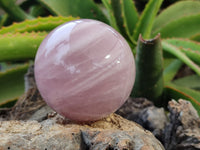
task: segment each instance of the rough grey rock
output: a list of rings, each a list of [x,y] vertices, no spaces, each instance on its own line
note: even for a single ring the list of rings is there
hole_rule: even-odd
[[[136,123],[129,121],[115,114],[112,114],[106,118],[100,120],[95,122],[85,123],[75,123],[68,120],[56,114],[55,115],[40,123],[36,121],[0,121],[0,149],[22,150],[20,149],[30,150],[34,149],[35,150],[55,150],[59,149],[66,150],[127,150],[164,150],[162,144],[154,137],[152,133],[144,129]]]
[[[153,106],[153,103],[148,100],[145,98],[132,98],[130,97],[122,106],[122,107],[118,109],[116,113],[128,119],[135,118],[134,116],[136,115],[137,117],[138,113],[139,113],[146,108],[151,107],[149,106]]]
[[[166,116],[163,108],[158,108],[154,106],[153,106],[146,108],[143,110],[138,114],[138,118],[135,119],[135,122],[139,123],[141,125],[146,129],[152,132],[153,132],[153,133],[157,138],[161,140],[162,138],[162,134],[163,130],[165,127],[168,121],[168,120],[167,116]]]
[[[163,130],[168,122],[168,119],[165,113],[163,108],[158,108],[154,106],[152,102],[151,102],[145,98],[129,98],[126,102],[116,113],[122,116],[127,119],[135,122],[139,124],[146,129],[150,131],[160,140],[162,140],[162,134]]]
[[[165,145],[164,145],[167,150],[200,150],[200,119],[198,116],[197,112],[189,101],[186,101],[181,99],[177,102],[173,100],[169,102],[170,119],[170,123],[166,126],[164,133],[164,137],[163,142],[164,140]]]
[[[36,111],[28,118],[26,119],[29,120],[34,120],[40,122],[47,119],[48,115],[56,112],[50,108],[50,107],[46,105],[42,107]]]

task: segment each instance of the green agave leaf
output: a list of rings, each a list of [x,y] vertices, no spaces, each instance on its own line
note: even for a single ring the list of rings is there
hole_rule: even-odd
[[[9,33],[20,33],[36,31],[46,31],[48,32],[52,30],[56,27],[66,22],[74,20],[79,18],[69,17],[61,17],[63,16],[55,17],[52,16],[48,17],[40,17],[36,19],[32,20],[27,20],[19,23],[15,23],[12,25],[7,27],[3,27],[0,31],[0,34]]]
[[[24,65],[19,66],[15,68],[8,70],[4,72],[0,72],[0,106],[4,105],[8,103],[13,102],[21,96],[24,92],[24,75],[27,71],[29,65],[28,64],[24,64]]]
[[[31,16],[24,12],[20,7],[15,4],[15,0],[0,0],[0,5],[13,19],[17,21],[22,21],[26,19],[32,19],[35,18]]]
[[[0,62],[0,71],[2,71],[6,70],[7,66],[8,65],[4,62]]]
[[[13,99],[3,101],[5,102],[0,103],[0,108],[10,108],[14,106],[18,99],[19,98],[15,98]]]
[[[133,41],[135,40],[133,39],[132,38],[133,32],[136,26],[136,22],[137,23],[139,18],[138,13],[135,6],[134,2],[131,0],[121,0],[120,3],[121,1],[122,9],[122,18],[124,23],[123,24],[124,28],[125,27],[126,32],[129,36],[129,38]]]
[[[165,68],[163,74],[165,83],[170,81],[174,78],[178,71],[181,67],[183,63],[178,59],[173,59],[170,64],[166,67]],[[165,60],[166,62],[166,59]]]
[[[200,33],[199,33],[197,34],[196,34],[189,38],[192,40],[200,42]]]
[[[192,60],[199,65],[200,65],[200,43],[196,42],[186,39],[179,39],[174,38],[170,39],[164,40],[180,49],[183,53],[184,53]]]
[[[116,20],[114,16],[114,11],[111,4],[111,0],[102,0],[102,2],[106,9],[108,13],[109,17],[110,25],[118,31],[119,31],[119,28],[118,28]]]
[[[163,50],[168,52],[172,54],[176,57],[180,59],[180,60],[186,64],[192,69],[199,75],[200,75],[200,67],[196,64],[189,58],[187,57],[185,53],[183,53],[180,49],[173,45],[166,42],[167,41],[162,41]]]
[[[22,65],[21,63],[12,63],[0,62],[0,72],[4,72],[10,69],[12,69],[18,67]]]
[[[175,81],[171,82],[179,86],[184,87],[190,88],[198,90],[200,90],[200,76],[196,75],[192,75],[188,76],[174,80]]]
[[[38,4],[36,5],[34,5],[30,7],[30,11],[29,14],[35,17],[44,16],[48,13],[47,12],[44,8],[44,7]]]
[[[20,60],[34,59],[35,55],[40,44],[47,34],[46,32],[40,32],[36,33],[32,32],[34,33],[26,33],[6,34],[0,35],[0,62],[3,61],[13,61]]]
[[[198,51],[193,50],[189,49],[181,49],[183,48],[179,49],[186,54],[189,58],[197,64],[200,65],[200,52]]]
[[[177,47],[181,48],[188,49],[196,50],[200,52],[200,43],[198,42],[193,41],[188,39],[174,38],[171,38],[163,40],[166,41],[171,44],[176,46]]]
[[[146,39],[148,39],[150,37],[153,25],[154,20],[156,16],[163,1],[164,0],[149,0],[149,1],[145,7],[144,11],[143,11],[141,16],[134,31],[133,38],[136,42],[137,41],[139,34],[143,34],[141,35]]]
[[[0,21],[1,19],[0,24],[0,28],[3,26],[7,26],[11,24],[13,21],[13,20],[8,14],[5,14],[1,15],[0,19],[1,17]]]
[[[193,105],[196,109],[200,117],[200,92],[198,92],[198,91],[183,87],[178,86],[171,83],[169,83],[165,86],[165,90],[166,98],[169,99],[173,99],[177,100],[181,98],[184,99],[189,100]]]
[[[111,4],[114,16],[116,20],[117,25],[119,28],[121,34],[127,39],[128,39],[128,36],[126,32],[125,25],[123,20],[122,11],[122,5],[120,0],[111,0]]]
[[[162,11],[156,18],[153,27],[153,32],[158,33],[157,31],[164,27],[165,26],[169,23],[173,21],[181,18],[187,16],[194,15],[200,13],[200,1],[194,1],[189,0],[187,1],[180,1],[171,5],[167,8]]]
[[[84,0],[84,2],[81,0],[39,0],[39,2],[43,5],[51,12],[55,15],[68,16],[78,17],[85,18],[95,19],[100,20],[106,23],[109,23],[108,19],[106,17],[96,4],[92,1],[94,0]]]
[[[138,42],[136,58],[136,77],[134,87],[132,91],[132,96],[137,97],[145,97],[155,102],[160,102],[158,101],[161,97],[163,92],[163,59],[161,42],[160,35],[157,35],[154,39],[145,41],[147,40],[142,39],[142,36],[140,35]]]
[[[174,60],[177,60],[174,58],[165,58],[164,61],[164,66],[163,64],[164,68],[164,69],[168,67]]]
[[[8,18],[8,15],[6,14],[4,14],[0,16],[0,29],[2,27]]]
[[[127,40],[132,41],[136,46],[136,42],[134,41],[132,37],[133,31],[135,27],[138,20],[138,16],[137,11],[134,4],[132,0],[102,0],[102,1],[108,12],[110,20],[112,26],[124,36]]]
[[[185,38],[189,38],[198,33],[200,33],[200,13],[197,15],[186,16],[176,20],[172,21],[165,26],[153,33],[153,35],[157,35],[155,34],[160,33],[162,36],[162,38],[177,37]]]

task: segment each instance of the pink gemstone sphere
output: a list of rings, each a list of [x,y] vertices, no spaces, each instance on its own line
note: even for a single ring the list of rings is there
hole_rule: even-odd
[[[46,103],[58,113],[72,120],[79,121],[94,121],[106,116],[115,111],[126,101],[129,96],[133,86],[135,78],[135,66],[133,54],[129,46],[123,37],[115,30],[111,27],[101,22],[87,19],[80,19],[63,24],[56,28],[51,32],[48,35],[43,41],[38,49],[35,61],[35,77],[37,86]]]

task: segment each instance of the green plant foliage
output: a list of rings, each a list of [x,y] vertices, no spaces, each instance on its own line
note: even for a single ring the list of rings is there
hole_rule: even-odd
[[[192,40],[200,42],[200,33],[199,33],[197,34],[196,34],[189,38]]]
[[[189,76],[188,76],[174,80],[173,83],[176,85],[183,87],[192,88],[190,89],[200,90],[200,76],[196,75],[191,75]]]
[[[8,17],[8,15],[6,14],[2,15],[0,17],[0,28],[4,25]]]
[[[24,93],[24,75],[27,71],[29,65],[27,64],[23,64],[25,65],[18,66],[15,68],[10,69],[4,72],[0,72],[0,105],[2,105],[8,102],[9,103],[16,100],[17,99]]]
[[[19,98],[13,98],[15,99],[7,100],[6,100],[1,103],[0,104],[0,108],[10,108],[14,106],[18,99]]]
[[[110,4],[112,8],[115,19],[116,17],[116,22],[119,29],[122,35],[123,35],[127,40],[128,36],[126,32],[124,21],[122,17],[122,5],[120,1],[121,0],[111,0],[111,4]]]
[[[17,21],[22,21],[26,19],[32,19],[35,17],[33,17],[30,15],[29,15],[26,13],[19,7],[15,4],[15,0],[0,0],[0,5],[13,19]]]
[[[163,40],[166,41],[171,44],[174,45],[179,48],[189,49],[196,50],[200,52],[200,43],[187,39],[175,38],[171,38]]]
[[[154,33],[153,35],[157,35],[155,34],[159,33],[162,35],[162,38],[176,37],[185,38],[189,38],[197,34],[198,33],[200,33],[200,27],[199,29],[200,23],[200,12],[199,14],[190,16],[185,16],[179,19],[172,21],[165,26],[155,32]]]
[[[29,32],[36,31],[34,32],[40,31],[44,31],[48,32],[52,30],[59,25],[63,24],[63,23],[77,19],[79,18],[69,17],[61,17],[63,16],[56,17],[50,16],[48,17],[38,17],[37,19],[29,20],[24,21],[19,23],[15,23],[12,25],[7,27],[3,27],[0,31],[0,34],[9,33],[20,33]]]
[[[181,50],[175,46],[166,42],[167,41],[162,41],[163,50],[168,52],[172,54],[186,64],[192,69],[200,76],[200,66],[199,66],[193,62],[190,58],[187,57],[185,53],[181,52]]]
[[[166,41],[171,44],[175,46],[184,53],[193,61],[197,64],[200,65],[200,43],[195,42],[187,39],[180,39],[170,38],[172,39],[163,40]]]
[[[62,16],[70,16],[84,18],[97,19],[102,21],[106,23],[109,23],[108,20],[103,13],[92,0],[84,0],[84,2],[81,0],[39,0],[40,3],[55,15]]]
[[[163,93],[163,66],[162,51],[160,35],[157,35],[154,39],[145,41],[147,40],[142,39],[141,34],[138,41],[136,60],[136,77],[132,95],[135,97],[140,97],[142,96],[148,98],[154,102],[158,101],[161,97]]]
[[[195,50],[181,48],[179,49],[186,54],[189,58],[197,64],[200,65],[200,52]]]
[[[138,13],[136,9],[133,1],[131,0],[121,0],[120,3],[121,1],[122,11],[122,18],[124,22],[123,24],[127,33],[129,36],[130,39],[132,34],[133,35],[134,30],[138,21],[139,17]]]
[[[170,81],[173,80],[173,79],[177,73],[178,71],[181,67],[183,63],[178,59],[173,59],[167,67],[165,67],[163,74],[165,83]]]
[[[107,10],[109,18],[110,25],[115,29],[118,31],[119,31],[119,29],[117,25],[116,19],[115,18],[113,9],[111,4],[111,0],[102,0],[102,2]]]
[[[155,17],[156,17],[157,13],[158,12],[163,0],[150,0],[146,6],[140,18],[134,31],[133,38],[136,42],[137,41],[139,34],[143,34],[141,35],[146,39],[150,38],[151,32]]]
[[[46,10],[45,12],[44,7],[38,4],[37,5],[33,5],[30,9],[30,15],[34,16],[35,17],[44,16],[46,14]]]
[[[185,99],[190,101],[196,109],[200,117],[200,92],[198,92],[198,91],[183,87],[175,85],[171,83],[168,83],[165,87],[165,93],[167,93],[167,99],[173,99],[177,100],[181,98]]]
[[[200,13],[200,1],[194,1],[189,0],[187,1],[180,1],[171,5],[167,8],[162,11],[156,18],[153,27],[153,33],[159,33],[157,32],[168,24],[175,20],[180,19],[184,17],[193,15],[198,14]]]
[[[78,18],[68,17],[54,17],[50,16],[50,17],[39,18],[32,20],[27,20],[23,22],[19,23],[16,23],[8,27],[5,27],[0,30],[0,53],[1,53],[0,57],[0,61],[12,61],[21,60],[34,59],[37,49],[42,41],[48,33],[46,33],[50,31],[59,25],[69,21],[77,19]]]
[[[131,41],[135,44],[136,42],[133,40],[132,35],[135,27],[138,20],[138,14],[134,4],[132,0],[125,0],[127,1],[121,0],[102,0],[103,3],[106,8],[107,8],[110,22],[111,26],[121,33],[127,40]]]
[[[4,72],[10,69],[16,68],[17,67],[23,64],[19,63],[13,63],[1,62],[0,65],[0,72]]]
[[[34,32],[30,33],[18,33],[12,34],[8,33],[6,34],[0,35],[0,62],[3,61],[12,61],[21,60],[19,61],[30,59],[34,59],[35,55],[40,44],[47,34],[47,32],[41,32],[35,33],[37,32]]]

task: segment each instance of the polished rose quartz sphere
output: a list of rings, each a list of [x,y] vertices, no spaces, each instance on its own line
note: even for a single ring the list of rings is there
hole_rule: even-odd
[[[63,24],[53,30],[42,42],[38,50],[35,61],[35,77],[37,86],[46,103],[58,113],[72,120],[79,121],[90,121],[97,120],[117,110],[126,100],[129,96],[133,86],[135,77],[135,67],[133,55],[129,46],[123,37],[119,33],[109,26],[101,22],[87,19],[80,19]]]

